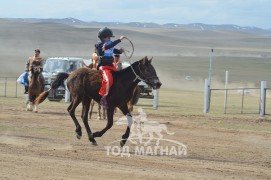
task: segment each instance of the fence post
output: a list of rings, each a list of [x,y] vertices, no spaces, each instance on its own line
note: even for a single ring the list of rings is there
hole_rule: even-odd
[[[266,98],[266,81],[261,81],[261,91],[260,100],[261,98],[260,103],[260,117],[264,117],[265,113]]]
[[[159,93],[159,92],[160,91],[156,89],[154,90],[153,91],[153,96],[154,94],[153,103],[153,109],[157,110],[158,108]]]
[[[210,87],[209,80],[207,79],[205,79],[205,83],[204,94],[204,113],[208,113],[210,108]]]
[[[65,102],[68,103],[70,102],[70,93],[67,87],[67,79],[65,82]]]
[[[228,85],[228,78],[229,74],[227,70],[226,72],[225,79],[225,89],[224,104],[224,114],[226,114],[227,104],[227,99],[228,93],[227,89]]]

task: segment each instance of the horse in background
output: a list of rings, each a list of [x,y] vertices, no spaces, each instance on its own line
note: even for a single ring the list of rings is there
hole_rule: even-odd
[[[81,127],[75,115],[75,110],[82,101],[82,112],[81,116],[85,126],[88,136],[89,141],[94,145],[97,145],[95,138],[100,137],[109,129],[113,126],[113,117],[115,108],[118,107],[127,118],[127,128],[120,141],[120,145],[124,146],[129,136],[130,132],[130,128],[133,122],[132,117],[128,109],[127,103],[131,98],[133,94],[133,91],[137,85],[140,81],[144,81],[154,89],[159,89],[162,84],[159,79],[154,68],[151,63],[152,59],[144,58],[135,62],[130,66],[120,71],[112,72],[114,82],[107,97],[108,102],[107,117],[107,122],[106,127],[99,131],[92,133],[88,123],[88,114],[90,106],[90,103],[92,99],[99,103],[101,97],[99,94],[100,89],[102,80],[102,75],[97,71],[86,68],[82,68],[78,69],[71,74],[63,73],[58,74],[55,80],[52,84],[51,88],[40,95],[35,103],[37,105],[39,104],[47,98],[51,89],[57,89],[67,78],[67,86],[69,90],[72,97],[72,101],[70,105],[67,109],[70,115],[74,122],[76,128],[75,131],[78,139],[82,138],[82,132]]]
[[[140,96],[140,92],[141,92],[139,87],[137,86],[136,86],[133,92],[133,94],[131,98],[128,102],[127,104],[129,112],[131,113],[133,110],[133,106],[137,104],[138,101]],[[99,120],[103,120],[107,119],[106,116],[106,109],[101,107],[102,106],[98,103],[97,102],[98,108],[98,118]],[[89,115],[89,119],[91,119],[93,111],[94,106],[96,102],[93,100],[92,99],[91,104]],[[115,109],[115,114],[117,110],[118,109]],[[102,114],[101,112],[102,109]]]
[[[38,105],[34,105],[34,102],[37,97],[42,93],[43,85],[44,87],[44,82],[41,80],[40,75],[42,72],[43,68],[40,62],[36,61],[34,61],[30,69],[30,73],[28,75],[28,80],[29,84],[28,89],[27,106],[26,110],[29,111],[33,111],[33,104],[34,106],[34,112],[38,113]]]

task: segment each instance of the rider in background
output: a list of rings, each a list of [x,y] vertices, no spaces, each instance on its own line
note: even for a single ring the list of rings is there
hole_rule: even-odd
[[[122,70],[122,64],[120,60],[120,54],[114,54],[114,63],[113,63],[115,67],[117,70],[117,71]]]
[[[29,83],[29,76],[31,79],[32,74],[31,73],[31,67],[34,61],[42,62],[41,63],[42,67],[43,66],[45,61],[44,60],[40,55],[40,51],[39,49],[35,49],[34,52],[35,52],[34,56],[30,57],[29,58],[27,62],[26,63],[26,67],[25,71],[28,72],[28,75],[25,77],[27,82],[27,79]],[[45,84],[45,81],[43,76],[42,73],[41,73],[39,77],[42,84]],[[29,84],[25,85],[25,92],[23,93],[27,94],[28,92],[28,85]],[[42,92],[44,88],[45,87],[43,87]]]
[[[95,52],[96,52],[100,62],[99,63],[97,67],[98,71],[99,70],[103,77],[101,89],[100,89],[99,93],[102,97],[100,101],[100,103],[104,108],[108,108],[108,104],[106,98],[113,83],[113,78],[111,72],[112,71],[116,71],[116,69],[114,65],[113,66],[114,59],[113,55],[116,54],[120,54],[124,51],[121,49],[117,49],[113,47],[120,43],[120,42],[126,37],[122,36],[118,39],[112,42],[110,37],[114,37],[112,30],[106,27],[101,29],[100,29],[98,33],[98,36],[100,40],[96,45],[95,43]]]

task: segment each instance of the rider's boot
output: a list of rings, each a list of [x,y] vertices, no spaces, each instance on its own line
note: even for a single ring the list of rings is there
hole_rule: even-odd
[[[24,94],[28,94],[28,86],[25,86],[25,89]]]

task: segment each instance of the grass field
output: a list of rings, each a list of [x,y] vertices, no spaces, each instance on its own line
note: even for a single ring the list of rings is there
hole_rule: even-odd
[[[257,122],[261,120],[259,113],[259,92],[253,94],[245,95],[243,105],[243,111],[242,108],[242,94],[235,92],[233,93],[229,92],[228,97],[227,110],[225,115],[224,110],[224,91],[220,92],[213,92],[211,99],[211,107],[209,113],[203,113],[203,101],[204,99],[202,91],[188,91],[172,89],[164,89],[162,88],[159,92],[159,109],[154,111],[153,106],[153,100],[151,99],[140,98],[139,102],[136,107],[142,107],[148,114],[153,115],[159,115],[157,116],[176,118],[184,116],[185,117],[198,117],[203,118],[205,122],[211,122],[211,126],[213,122],[220,122],[226,120],[232,120],[236,119],[251,122]],[[14,91],[8,91],[9,98],[2,97],[1,102],[2,106],[11,102],[17,103],[19,102],[24,103],[25,101],[21,85],[19,85],[18,94],[18,98],[14,98]],[[42,104],[41,108],[52,107],[52,106],[61,107],[67,107],[68,105],[64,101],[58,102],[51,102],[47,100]],[[271,102],[267,98],[266,107],[267,107],[266,112],[265,121],[269,122],[271,119]],[[268,126],[261,129],[271,131],[271,127]],[[222,129],[224,124],[220,124],[220,126]],[[240,121],[236,121],[237,125]],[[250,129],[254,127],[254,124]],[[241,130],[243,128],[240,126]],[[260,129],[260,127],[256,127]]]

